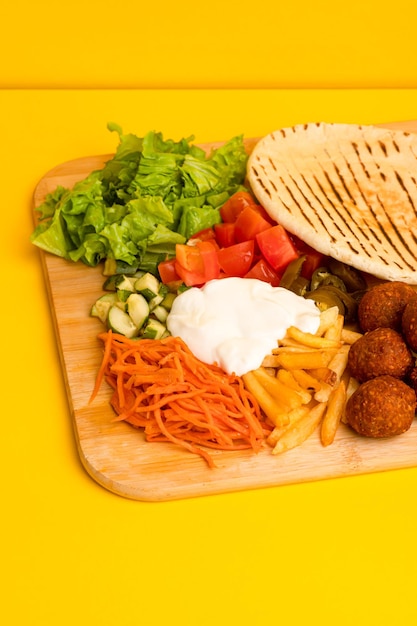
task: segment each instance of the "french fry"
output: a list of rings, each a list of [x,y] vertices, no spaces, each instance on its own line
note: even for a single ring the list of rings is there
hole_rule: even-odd
[[[326,384],[324,384],[320,390],[315,393],[314,398],[318,401],[323,402],[328,400],[334,388],[338,386],[346,369],[348,361],[348,355],[350,346],[346,345],[342,345],[340,349],[330,362],[329,365],[329,369],[332,373],[331,380],[327,380]]]
[[[321,424],[321,430],[320,435],[323,446],[327,446],[333,443],[337,430],[343,414],[346,400],[346,389],[345,382],[342,380],[338,386],[333,391],[330,395],[326,411]]]
[[[290,426],[296,422],[300,419],[304,417],[309,413],[311,409],[308,405],[302,405],[288,412],[289,421],[288,425],[282,426],[276,426],[267,437],[267,443],[272,447],[274,447],[280,438]]]
[[[262,366],[266,369],[273,368],[273,369],[277,369],[280,365],[279,361],[279,357],[273,354],[272,354],[265,356],[262,362]]]
[[[358,380],[354,377],[350,377],[347,386],[346,397],[347,395],[346,400],[348,400],[358,388],[360,384]]]
[[[294,378],[300,386],[310,392],[317,392],[321,387],[321,382],[310,373],[302,369],[293,369],[291,371]]]
[[[277,376],[276,375],[276,368],[270,367],[264,367],[265,372],[270,376],[273,377]]]
[[[340,349],[337,353],[332,359],[329,364],[329,369],[336,373],[337,378],[337,382],[340,380],[347,366],[348,360],[348,355],[350,347],[349,345],[342,345]]]
[[[282,368],[277,371],[277,379],[283,383],[285,387],[295,391],[299,395],[300,399],[303,404],[307,404],[311,401],[312,397],[310,392],[303,388],[297,381],[293,375],[292,371],[286,370]]]
[[[262,410],[275,426],[281,426],[289,423],[288,412],[288,408],[277,401],[276,398],[273,398],[259,381],[252,370],[242,376],[243,380],[246,387],[249,391],[254,396]],[[264,374],[269,378],[271,378],[268,374]]]
[[[267,374],[263,368],[259,368],[253,371],[253,374],[257,380],[273,399],[288,412],[288,411],[301,405],[304,401],[303,395],[292,389],[276,377],[272,377]],[[311,399],[310,397],[307,402]]]
[[[360,384],[357,379],[353,378],[354,377],[349,377],[349,378],[346,385],[346,394],[345,405],[342,417],[341,418],[342,423],[346,423],[345,410],[346,412],[346,404],[355,391],[356,391]]]
[[[327,405],[326,403],[319,403],[312,408],[302,417],[289,426],[278,440],[272,451],[274,455],[279,454],[292,449],[300,445],[307,440],[316,429],[320,423]]]
[[[317,336],[323,336],[327,331],[330,328],[335,324],[339,314],[339,307],[335,306],[324,310],[320,312],[320,322],[319,327],[316,333]]]
[[[278,454],[302,444],[321,422],[320,438],[324,446],[330,445],[334,440],[338,425],[345,420],[345,409],[347,400],[357,387],[358,382],[351,378],[347,368],[350,346],[361,337],[361,333],[344,328],[344,319],[336,306],[321,312],[319,329],[315,334],[302,331],[295,327],[290,327],[285,336],[277,342],[277,346],[264,359],[261,367],[243,376],[245,385],[257,400],[261,408],[275,426],[266,440],[273,450],[273,454]]]
[[[341,334],[341,340],[346,344],[352,345],[359,339],[363,336],[363,334],[359,332],[343,328]]]
[[[341,335],[344,323],[344,318],[340,313],[336,318],[335,322],[328,328],[324,334],[324,337],[329,340],[335,341],[341,344]]]
[[[336,383],[337,378],[337,374],[329,367],[325,366],[326,367],[313,368],[309,370],[309,374],[314,378],[321,382],[321,383],[326,384],[332,386]]]
[[[330,396],[334,389],[334,384],[330,384],[323,382],[320,390],[317,391],[314,395],[314,399],[318,402],[323,403],[327,402]]]
[[[309,350],[312,351],[316,350],[317,348],[313,346],[309,347],[303,344],[300,344],[296,339],[291,338],[288,334],[279,340],[277,348],[273,349],[271,353],[288,352],[300,352],[304,351],[305,352]]]
[[[317,350],[313,352],[305,352],[283,353],[277,355],[277,361],[278,366],[288,370],[297,369],[303,369],[308,370],[326,367],[335,353],[334,351],[327,351]]]
[[[318,350],[315,348],[307,348],[306,346],[302,345],[295,341],[284,338],[283,340],[280,340],[278,347],[272,350],[272,354],[277,355],[284,353],[299,353],[314,352]]]
[[[291,338],[294,339],[301,344],[306,346],[320,349],[339,348],[340,346],[340,339],[335,340],[324,337],[319,336],[315,334],[302,331],[294,326],[290,326],[287,331],[287,335]]]

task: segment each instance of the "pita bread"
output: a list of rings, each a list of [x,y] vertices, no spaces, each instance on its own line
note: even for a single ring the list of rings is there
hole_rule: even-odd
[[[398,280],[417,285],[417,135],[370,126],[318,123],[295,126],[275,131],[258,141],[248,160],[248,181],[258,200],[275,220],[318,251],[384,280]]]

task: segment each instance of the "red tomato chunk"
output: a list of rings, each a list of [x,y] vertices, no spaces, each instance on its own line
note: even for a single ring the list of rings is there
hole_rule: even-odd
[[[234,223],[239,215],[243,209],[249,206],[256,204],[256,202],[252,195],[247,192],[241,191],[232,195],[223,205],[220,210],[221,217],[223,222],[230,223]]]
[[[188,286],[196,286],[204,284],[210,280],[219,278],[220,274],[220,266],[218,256],[218,247],[216,243],[208,240],[204,241],[197,241],[196,245],[176,244],[176,258],[175,269],[178,275],[184,282]]]
[[[265,210],[249,192],[240,191],[234,194],[220,209],[222,222],[197,233],[191,237],[187,244],[176,244],[176,258],[163,261],[158,268],[162,282],[166,284],[181,280],[188,286],[201,286],[210,280],[231,276],[255,278],[279,287],[281,277],[289,263],[302,255],[306,257],[300,274],[309,280],[314,270],[322,264],[323,256],[296,237],[288,233],[283,227],[272,220]]]
[[[179,281],[181,279],[177,273],[176,268],[176,258],[172,258],[161,262],[158,266],[158,270],[162,283],[167,284]]]
[[[217,242],[221,248],[230,246],[236,243],[235,232],[235,224],[231,222],[223,223],[214,225],[214,229],[215,237]]]
[[[240,242],[255,239],[258,233],[267,230],[271,228],[271,224],[254,207],[248,206],[238,216],[235,223],[235,237],[237,242]]]
[[[245,276],[245,278],[251,278],[259,280],[270,283],[271,285],[275,287],[279,286],[281,278],[281,275],[277,274],[262,257],[253,266]]]
[[[275,225],[261,232],[256,235],[256,240],[264,258],[271,266],[277,272],[285,268],[288,264],[299,256],[298,252],[285,229],[280,225]]]
[[[218,250],[218,255],[220,266],[226,276],[234,276],[243,277],[251,268],[254,258],[255,244],[253,240],[249,241],[245,241]]]

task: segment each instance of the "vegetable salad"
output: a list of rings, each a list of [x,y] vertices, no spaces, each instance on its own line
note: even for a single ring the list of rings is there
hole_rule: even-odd
[[[230,196],[243,187],[246,170],[247,156],[242,136],[235,137],[208,155],[199,147],[192,144],[194,137],[184,138],[178,141],[164,139],[162,133],[151,131],[141,138],[133,134],[124,134],[117,124],[109,124],[108,129],[119,134],[119,144],[115,154],[102,169],[95,171],[79,182],[70,190],[60,186],[53,191],[39,208],[40,220],[31,237],[31,242],[46,251],[72,261],[81,261],[90,266],[95,266],[104,260],[111,266],[105,273],[109,274],[121,269],[127,273],[143,270],[157,274],[158,263],[175,253],[175,245],[184,243],[195,233],[221,222],[220,208]]]

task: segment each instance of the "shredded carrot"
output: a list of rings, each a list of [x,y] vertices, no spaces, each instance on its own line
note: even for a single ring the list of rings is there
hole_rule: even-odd
[[[240,377],[226,374],[219,366],[205,364],[198,359],[180,338],[170,336],[161,340],[129,339],[110,330],[98,336],[104,345],[103,356],[90,401],[95,398],[105,379],[113,391],[110,402],[117,416],[115,420],[125,421],[138,428],[142,428],[147,441],[171,442],[201,456],[210,467],[215,467],[214,460],[205,448],[224,450],[252,449],[257,452],[271,429],[264,417],[256,400],[245,387]]]

